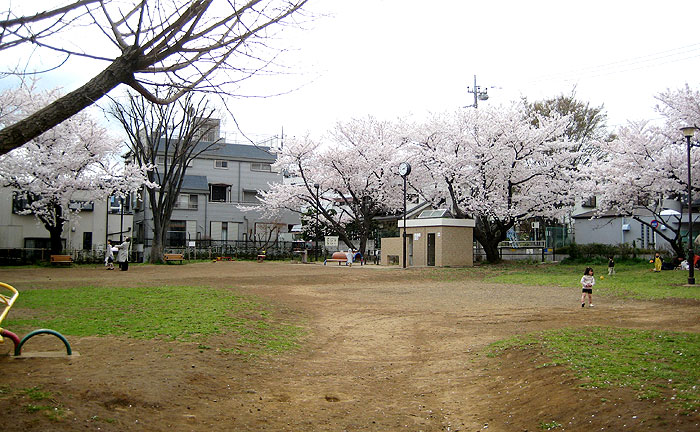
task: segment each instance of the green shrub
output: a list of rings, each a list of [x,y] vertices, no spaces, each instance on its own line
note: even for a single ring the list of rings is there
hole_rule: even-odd
[[[571,263],[585,262],[598,265],[607,264],[608,257],[613,256],[616,262],[640,262],[645,260],[638,255],[651,254],[655,253],[652,250],[642,249],[625,244],[614,245],[600,244],[595,243],[582,245],[574,243],[555,250],[557,254],[562,254],[570,256],[564,261]]]

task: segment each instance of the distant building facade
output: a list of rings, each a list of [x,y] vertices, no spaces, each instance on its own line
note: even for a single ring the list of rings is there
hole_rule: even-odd
[[[131,198],[126,198],[123,203],[123,214],[122,210],[122,200],[117,197],[112,197],[107,200],[99,201],[81,200],[77,199],[71,202],[71,207],[80,208],[80,213],[73,215],[69,215],[63,229],[62,239],[65,251],[103,251],[107,240],[118,241],[122,236],[130,235],[132,224]],[[22,214],[28,207],[28,203],[12,188],[5,187],[0,189],[0,249],[50,249],[50,238],[49,233],[43,225],[31,214]]]
[[[164,243],[165,248],[177,249],[205,243],[216,244],[239,241],[260,243],[275,240],[283,233],[289,233],[293,226],[300,223],[298,215],[290,213],[275,220],[266,219],[259,212],[242,210],[242,206],[258,204],[257,190],[267,190],[270,184],[283,182],[283,175],[273,171],[272,165],[276,160],[276,155],[271,148],[246,144],[223,143],[219,142],[195,158],[188,167],[170,222],[169,230]],[[153,237],[153,219],[147,193],[143,189],[134,216],[134,243],[138,253],[143,252],[145,260],[149,258]],[[164,154],[158,158],[159,165],[164,163]],[[212,142],[204,142],[200,144],[209,146]]]

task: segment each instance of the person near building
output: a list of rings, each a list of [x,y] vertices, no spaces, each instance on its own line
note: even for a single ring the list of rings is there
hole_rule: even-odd
[[[663,261],[658,252],[657,252],[653,261],[654,266],[653,271],[656,272],[660,272],[662,269]]]
[[[121,271],[128,271],[128,261],[130,242],[130,238],[126,237],[123,243],[116,246],[118,250],[117,259]]]
[[[608,267],[608,275],[614,275],[615,273],[615,268],[614,270],[615,264],[613,256],[609,256]]]
[[[113,245],[112,245],[110,240],[107,241],[107,242],[105,254],[105,265],[107,270],[114,270],[114,266],[113,264],[114,260],[114,256]]]
[[[581,307],[585,307],[585,300],[586,294],[588,295],[589,307],[593,307],[592,300],[592,288],[595,283],[594,272],[591,267],[587,267],[585,270],[580,282],[582,286]]]

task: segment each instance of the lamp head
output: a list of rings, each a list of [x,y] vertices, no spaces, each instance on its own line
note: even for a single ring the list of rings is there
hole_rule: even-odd
[[[693,126],[687,126],[680,129],[685,137],[688,138],[693,137],[697,128]]]

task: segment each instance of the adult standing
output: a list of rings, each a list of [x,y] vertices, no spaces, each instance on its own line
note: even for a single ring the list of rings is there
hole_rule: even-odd
[[[128,259],[130,243],[130,237],[126,237],[123,243],[116,246],[118,250],[117,259],[121,271],[128,271]]]

